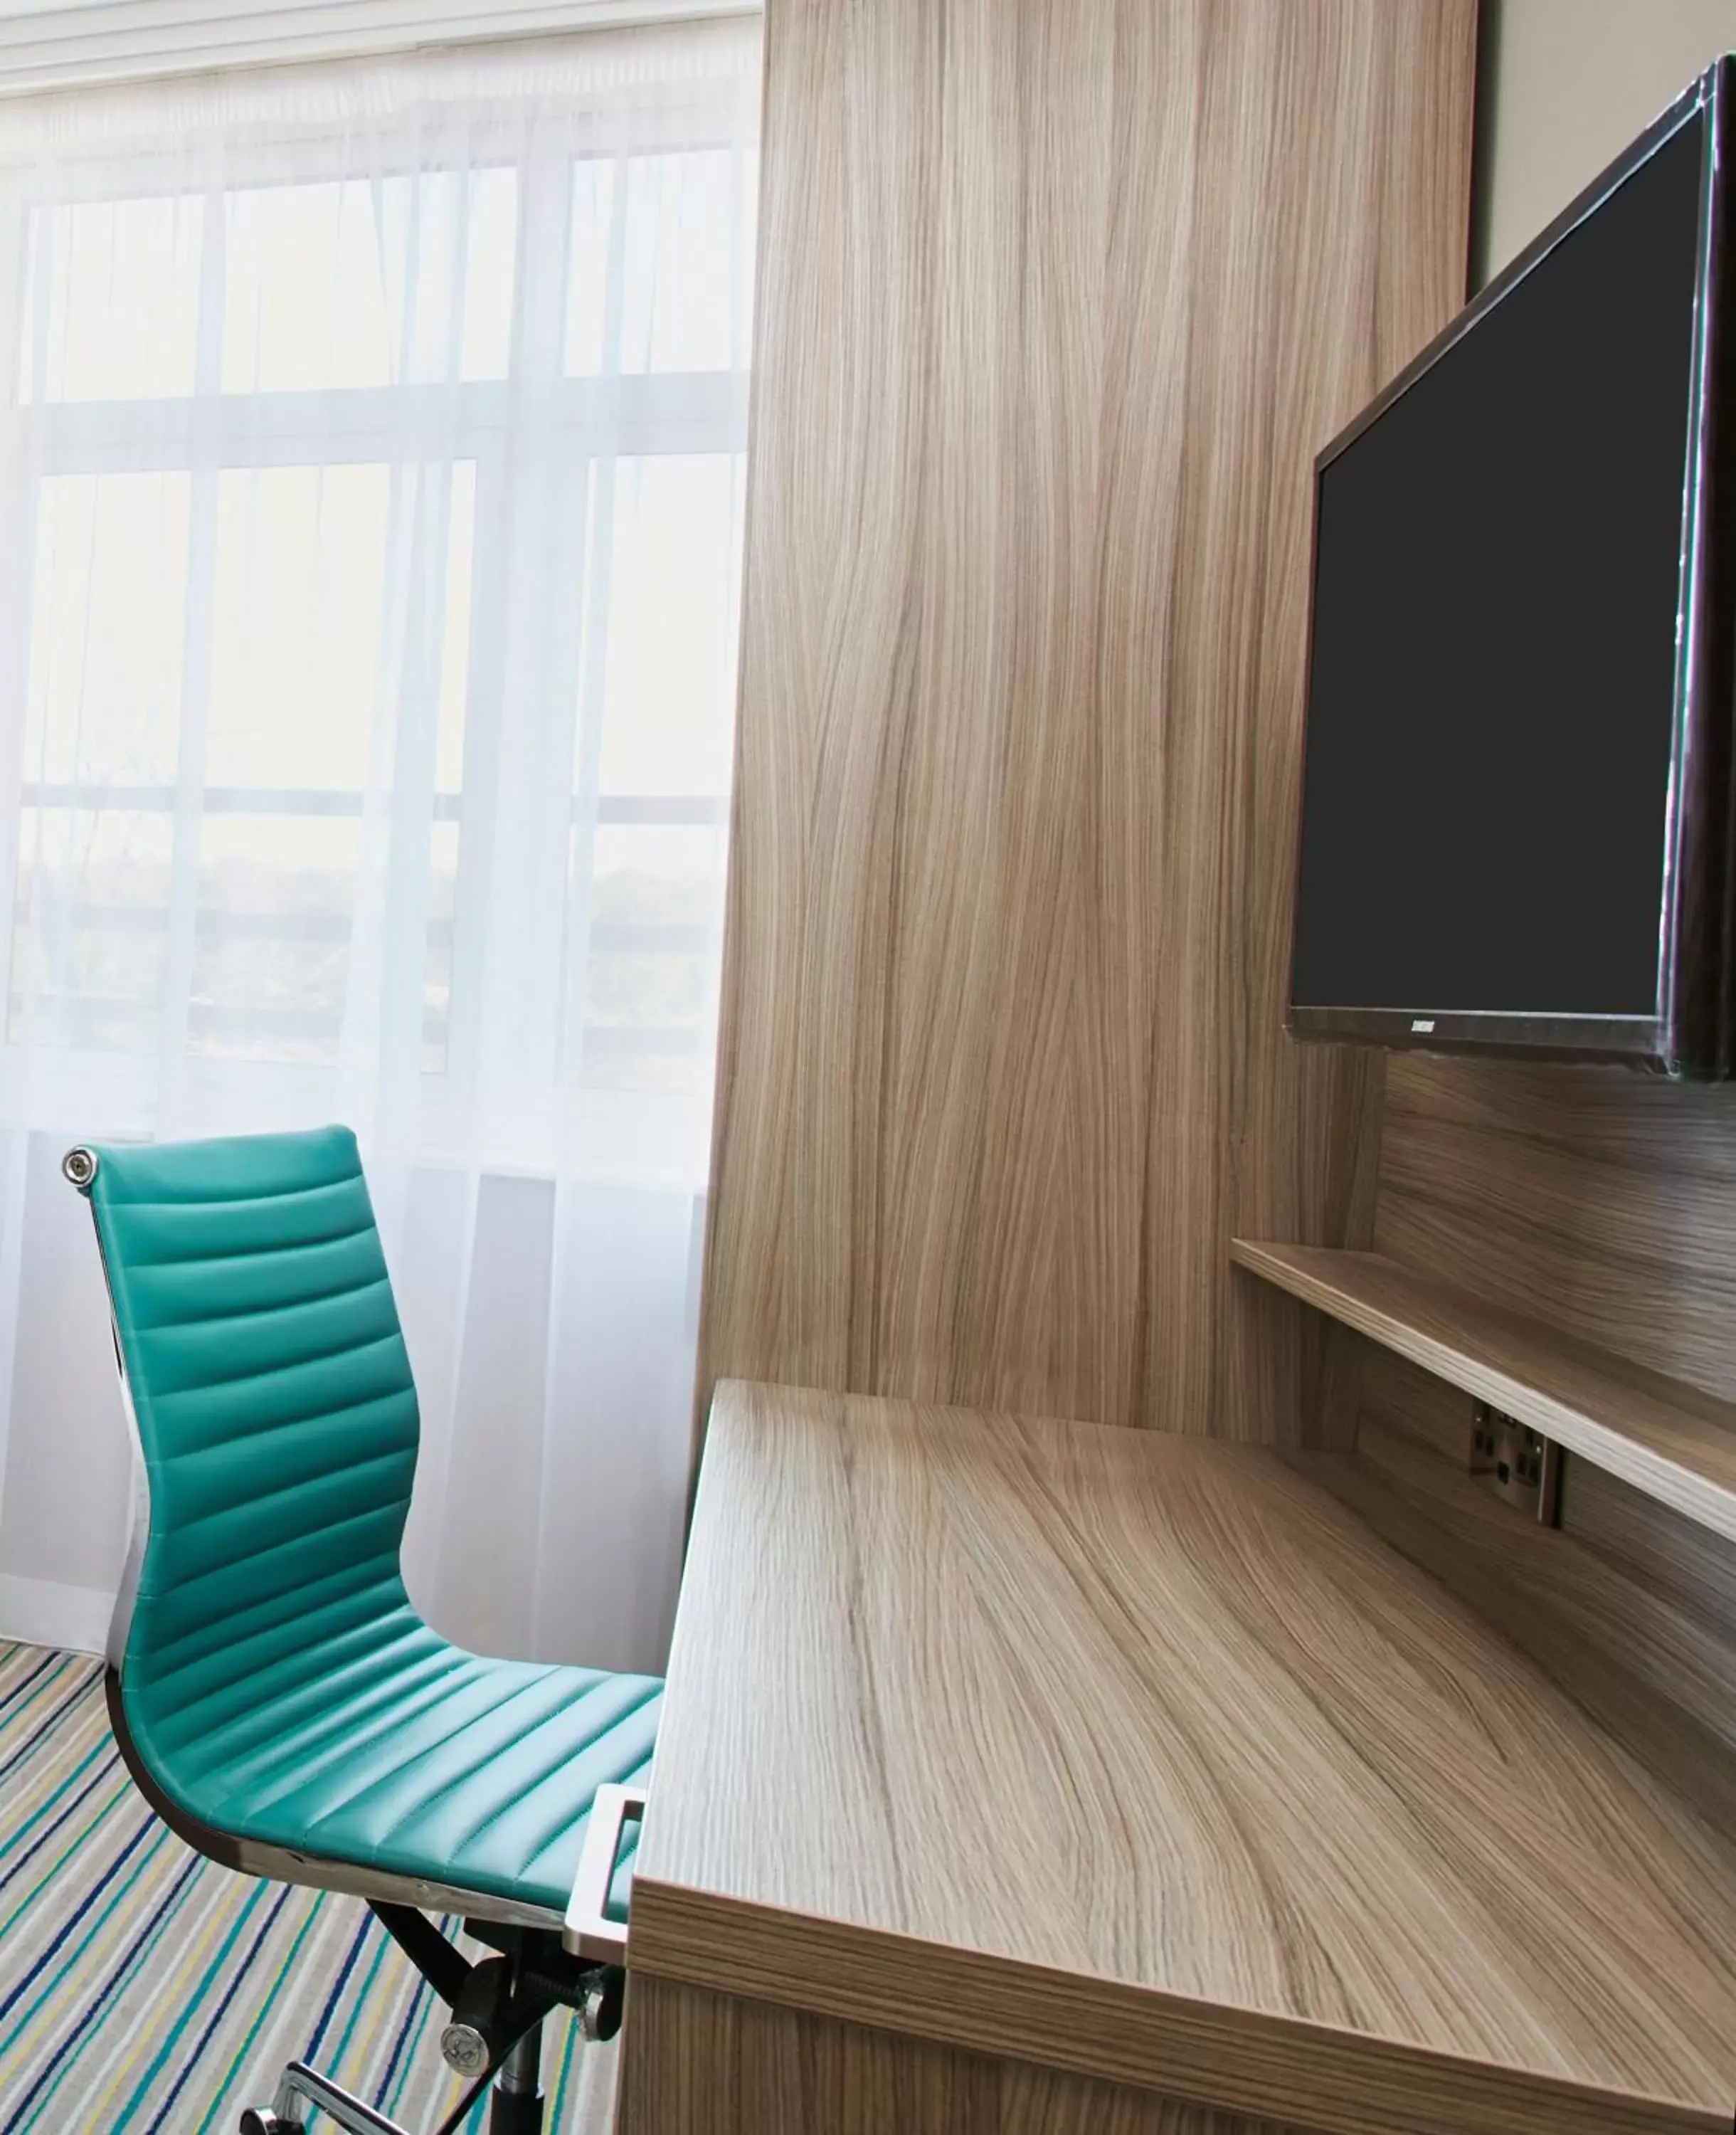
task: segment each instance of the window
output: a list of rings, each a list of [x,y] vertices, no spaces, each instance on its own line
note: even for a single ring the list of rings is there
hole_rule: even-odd
[[[502,1161],[537,1165],[576,1131],[597,1171],[703,1174],[712,1067],[735,672],[756,174],[752,147],[699,97],[600,116],[595,94],[517,109],[497,99],[371,128],[222,126],[183,145],[31,171],[12,188],[10,241],[22,264],[3,498],[22,599],[17,704],[6,1045],[50,1057],[100,1113],[136,1108],[164,1075],[308,1092],[360,1073],[408,1092],[428,1144],[486,1136]]]

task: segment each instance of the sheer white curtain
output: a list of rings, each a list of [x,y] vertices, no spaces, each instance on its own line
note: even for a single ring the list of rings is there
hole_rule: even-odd
[[[408,1556],[412,1589],[441,1629],[481,1648],[640,1667],[661,1660],[679,1564],[713,1058],[739,580],[759,64],[757,22],[726,22],[36,99],[0,111],[0,893],[11,904],[0,944],[0,1634],[86,1634],[118,1571],[128,1479],[93,1250],[55,1160],[71,1139],[169,1138],[346,1120],[360,1135],[423,1402],[423,1447]]]

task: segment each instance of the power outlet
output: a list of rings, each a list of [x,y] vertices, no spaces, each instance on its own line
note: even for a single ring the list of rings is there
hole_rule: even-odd
[[[1472,1405],[1469,1474],[1483,1479],[1503,1500],[1540,1524],[1555,1527],[1559,1522],[1561,1464],[1559,1446],[1531,1428],[1479,1400]]]

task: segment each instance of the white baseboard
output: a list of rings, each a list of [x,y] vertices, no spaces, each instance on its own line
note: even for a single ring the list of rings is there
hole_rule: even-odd
[[[103,1656],[115,1599],[114,1594],[56,1582],[0,1574],[0,1639]]]

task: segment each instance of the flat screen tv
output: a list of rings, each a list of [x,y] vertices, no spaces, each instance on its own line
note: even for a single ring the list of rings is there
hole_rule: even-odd
[[[1736,332],[1732,330],[1730,115],[1736,61],[1717,64],[1434,341],[1318,459],[1311,633],[1289,1019],[1297,1034],[1443,1048],[1624,1059],[1676,1075],[1720,1077],[1731,1071],[1732,724],[1736,698]]]

